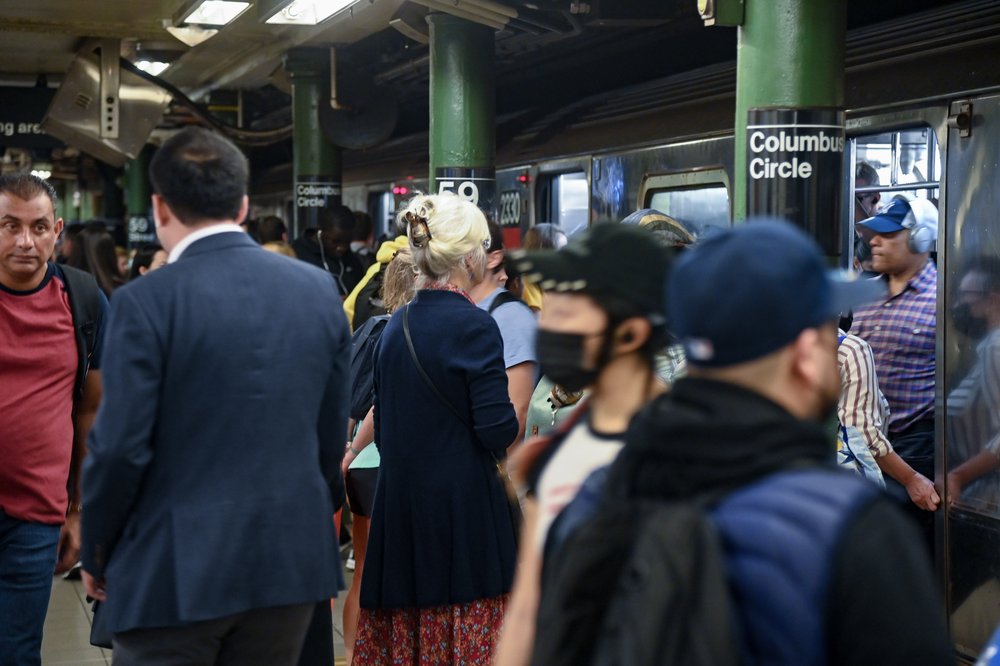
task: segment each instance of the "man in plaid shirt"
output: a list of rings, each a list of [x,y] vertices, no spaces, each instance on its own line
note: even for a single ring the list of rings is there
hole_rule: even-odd
[[[867,341],[874,352],[879,383],[890,405],[889,436],[894,450],[918,473],[929,478],[934,477],[934,407],[935,395],[937,270],[929,255],[937,239],[937,209],[925,199],[906,200],[898,197],[880,212],[857,225],[859,232],[871,244],[873,267],[887,283],[888,297],[882,302],[866,306],[855,312],[851,332]],[[908,505],[929,535],[933,535],[932,515]],[[907,497],[899,485],[887,480],[888,487],[896,486],[902,498]]]

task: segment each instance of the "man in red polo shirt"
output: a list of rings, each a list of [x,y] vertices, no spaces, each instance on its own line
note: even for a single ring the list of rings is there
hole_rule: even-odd
[[[79,558],[79,467],[83,456],[85,439],[100,399],[99,350],[107,303],[90,276],[67,268],[50,261],[63,221],[54,217],[55,190],[44,180],[26,174],[0,176],[0,405],[0,635],[0,665],[39,664],[43,625],[49,600],[52,574],[70,569]],[[69,284],[73,285],[75,299],[92,299],[94,317],[74,316]]]

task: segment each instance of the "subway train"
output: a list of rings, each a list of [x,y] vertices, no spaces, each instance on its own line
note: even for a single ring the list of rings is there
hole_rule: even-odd
[[[1000,257],[1000,43],[1000,2],[975,0],[848,32],[845,82],[846,130],[840,214],[841,262],[848,267],[852,248],[856,166],[867,161],[879,175],[878,190],[884,203],[899,194],[932,199],[939,208],[936,415],[936,468],[939,478],[975,453],[1000,448],[1000,366],[983,362],[980,342],[958,330],[950,313],[958,300],[965,265],[979,256]],[[718,65],[590,97],[554,111],[531,110],[496,118],[497,146],[496,216],[513,244],[530,225],[554,222],[571,233],[597,220],[618,219],[639,208],[657,208],[703,233],[732,225],[734,166],[735,63]],[[937,513],[934,564],[958,655],[971,661],[1000,622],[1000,472],[990,471]],[[370,211],[381,233],[389,230],[394,210],[414,192],[427,190],[427,134],[397,138],[373,150],[344,154],[344,202],[353,209]],[[986,410],[988,423],[965,428],[963,408],[956,396],[973,380],[981,382],[998,400]],[[265,185],[254,194],[259,209],[288,214],[292,194]],[[872,618],[873,628],[892,619]],[[780,261],[781,248],[774,248],[774,261]]]

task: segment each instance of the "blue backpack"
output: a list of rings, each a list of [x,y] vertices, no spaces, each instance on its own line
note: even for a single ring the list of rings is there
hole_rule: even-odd
[[[683,664],[689,666],[790,663],[823,666],[826,657],[827,593],[839,540],[853,515],[877,496],[877,488],[856,476],[829,469],[800,469],[775,473],[726,495],[670,502],[646,498],[606,497],[601,477],[607,470],[596,471],[551,528],[546,546],[533,664],[543,666]]]

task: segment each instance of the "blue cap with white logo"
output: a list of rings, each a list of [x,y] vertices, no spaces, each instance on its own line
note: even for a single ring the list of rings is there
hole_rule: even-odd
[[[756,218],[704,241],[678,258],[668,281],[667,304],[670,328],[684,346],[689,364],[707,367],[724,367],[760,358],[789,344],[805,329],[821,326],[860,305],[877,300],[885,294],[884,284],[877,280],[858,280],[851,274],[829,271],[817,244],[801,230],[784,221],[766,218]]]
[[[895,198],[875,215],[857,224],[859,231],[880,234],[894,233],[905,229],[926,228],[930,238],[936,239],[938,227],[938,212],[932,203],[923,199],[908,200],[900,196]]]

